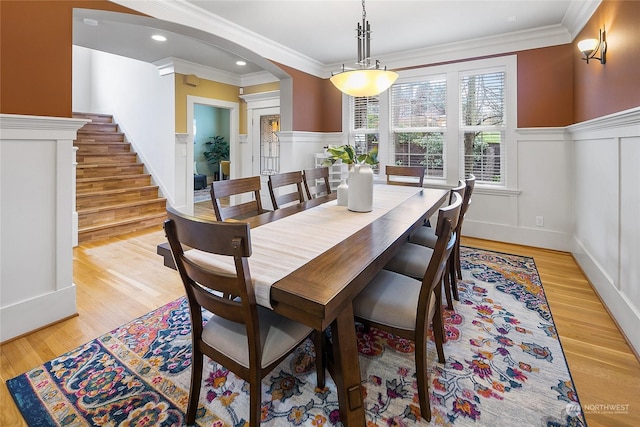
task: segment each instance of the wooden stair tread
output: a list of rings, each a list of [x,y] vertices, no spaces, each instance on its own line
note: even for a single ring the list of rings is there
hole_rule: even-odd
[[[132,192],[135,190],[140,191],[152,190],[160,188],[156,185],[149,185],[147,186],[142,186],[116,189],[112,190],[102,190],[98,192],[92,192],[82,193],[76,194],[77,198],[80,196],[83,198],[99,195],[119,194],[123,193]]]
[[[141,174],[119,175],[115,175],[100,177],[77,178],[77,182],[85,183],[90,182],[96,182],[112,180],[122,180],[151,177],[151,174]]]
[[[128,141],[97,141],[94,139],[77,139],[73,141],[73,145],[85,145],[89,147],[93,145],[130,145],[132,144]]]
[[[90,164],[86,164],[78,163],[77,168],[85,169],[96,168],[118,167],[129,166],[144,166],[144,164],[139,162],[133,163],[128,163],[124,162],[126,163],[110,163]]]
[[[166,212],[163,213],[144,215],[137,217],[118,221],[107,224],[96,225],[82,228],[79,228],[79,233],[87,233],[95,231],[128,224],[134,224],[143,220],[158,219],[166,218],[167,216]]]
[[[95,241],[151,227],[159,226],[166,217],[166,199],[159,196],[159,186],[151,184],[151,175],[144,172],[144,164],[139,162],[137,154],[131,150],[131,144],[110,115],[74,112],[73,117],[92,120],[77,131],[76,139],[72,142],[77,149],[76,156],[76,209],[78,216],[78,242]]]
[[[152,204],[157,203],[166,203],[166,198],[155,198],[157,199],[140,200],[124,203],[113,204],[87,208],[77,210],[78,215],[93,213],[102,212],[110,210],[126,208]]]

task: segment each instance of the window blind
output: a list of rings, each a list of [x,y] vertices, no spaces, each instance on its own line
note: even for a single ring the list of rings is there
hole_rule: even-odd
[[[445,78],[435,78],[418,81],[398,83],[391,87],[391,130],[393,138],[393,154],[395,164],[409,166],[426,166],[426,177],[443,179],[445,175],[444,150],[444,141],[447,122],[447,84]]]
[[[466,75],[460,77],[460,125],[462,138],[461,142],[463,153],[465,174],[473,173],[479,182],[503,184],[504,178],[505,130],[505,71]]]

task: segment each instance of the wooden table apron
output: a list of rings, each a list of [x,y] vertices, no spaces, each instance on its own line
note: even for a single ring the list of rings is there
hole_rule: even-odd
[[[352,301],[394,255],[402,244],[406,242],[412,230],[423,225],[424,220],[432,216],[447,199],[448,190],[422,188],[411,190],[417,193],[408,196],[370,223],[337,243],[326,250],[271,284],[266,297],[275,312],[321,331],[331,326],[333,345],[333,375],[337,390],[341,419],[345,426],[365,426],[365,415],[362,395],[360,386],[361,382]],[[242,220],[255,228],[335,200],[335,192],[333,194]],[[380,184],[374,187],[374,206],[376,188],[388,193],[391,186]],[[397,194],[407,193],[407,187],[397,188]],[[267,264],[267,270],[271,271],[271,264]],[[349,212],[350,215],[365,215]]]
[[[446,200],[449,191],[425,188],[348,238],[272,285],[271,290],[271,300],[274,311],[321,331],[331,325],[335,366],[334,378],[337,388],[341,417],[345,426],[365,426],[364,408],[360,387],[361,383],[352,305],[352,300],[383,267],[407,239],[413,229],[422,225],[425,218],[431,217]]]

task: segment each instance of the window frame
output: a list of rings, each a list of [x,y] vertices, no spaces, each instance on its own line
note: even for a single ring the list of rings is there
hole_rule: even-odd
[[[505,71],[505,103],[503,157],[503,181],[499,185],[485,182],[476,184],[476,187],[509,192],[518,191],[517,170],[517,56],[512,54],[498,57],[445,64],[399,71],[398,83],[412,82],[444,75],[447,81],[447,112],[444,147],[443,151],[445,175],[444,179],[425,178],[425,185],[441,188],[455,186],[459,179],[464,179],[464,158],[462,148],[462,132],[460,118],[460,77],[464,75],[477,74],[498,70]],[[393,134],[391,130],[390,90],[379,95],[379,149],[380,171],[384,171],[385,164],[393,164]],[[347,144],[350,140],[350,128],[351,120],[349,106],[349,96],[343,94],[343,135]]]

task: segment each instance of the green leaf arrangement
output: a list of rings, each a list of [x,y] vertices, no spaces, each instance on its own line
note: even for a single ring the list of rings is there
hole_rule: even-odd
[[[354,147],[348,144],[337,146],[328,146],[327,150],[329,157],[322,163],[326,166],[333,164],[338,160],[340,160],[346,164],[364,164],[375,165],[379,163],[378,158],[378,150],[377,146],[367,153],[361,154],[357,156],[356,155]]]

